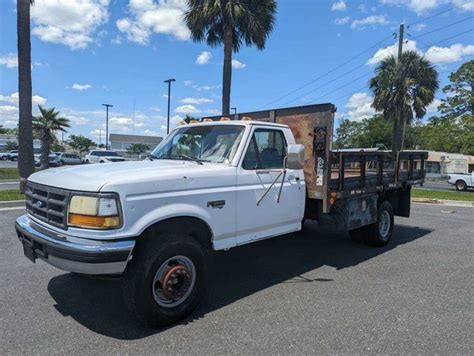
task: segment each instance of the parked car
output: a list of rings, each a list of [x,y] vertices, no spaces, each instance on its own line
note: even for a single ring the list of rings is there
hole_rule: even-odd
[[[7,158],[11,161],[17,161],[18,159],[18,150],[14,150],[10,151],[7,155]]]
[[[56,161],[58,165],[73,165],[82,164],[82,160],[78,155],[74,154],[64,153],[60,152],[58,155],[56,152],[56,157],[55,161]]]
[[[455,186],[456,190],[461,191],[467,190],[469,188],[474,188],[474,171],[468,174],[450,174],[448,177],[448,183],[449,183]]]
[[[9,152],[0,152],[0,160],[8,160],[8,156]]]
[[[17,236],[23,245],[24,255],[32,261],[40,259],[62,270],[91,275],[121,275],[125,303],[141,321],[150,326],[171,324],[189,315],[204,297],[211,272],[211,251],[229,249],[301,230],[305,219],[340,224],[355,241],[373,246],[385,246],[391,240],[395,216],[409,217],[411,187],[424,182],[424,170],[413,165],[405,173],[392,171],[397,160],[426,160],[428,153],[420,151],[331,151],[335,107],[332,103],[243,114],[246,118],[255,115],[270,122],[239,120],[190,124],[177,127],[160,143],[147,160],[113,165],[96,165],[36,172],[28,178],[25,196],[27,213],[16,219]],[[374,167],[367,162],[376,162]]]
[[[49,166],[52,167],[57,167],[60,165],[58,160],[56,154],[52,153],[49,156]],[[35,157],[35,165],[36,167],[40,167],[41,165],[41,158],[39,157]]]
[[[91,150],[85,157],[84,159],[85,163],[101,163],[118,162],[122,162],[126,160],[116,152],[115,151],[97,150]]]

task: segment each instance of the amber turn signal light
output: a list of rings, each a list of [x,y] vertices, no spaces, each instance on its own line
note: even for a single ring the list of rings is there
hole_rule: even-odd
[[[84,227],[99,228],[109,228],[118,227],[120,224],[120,220],[119,216],[92,216],[88,215],[74,214],[70,213],[68,220],[69,225]]]

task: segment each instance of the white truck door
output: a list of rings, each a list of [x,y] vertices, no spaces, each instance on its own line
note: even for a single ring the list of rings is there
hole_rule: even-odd
[[[303,181],[304,179],[302,170],[295,170],[287,169],[284,174],[284,158],[286,154],[287,141],[282,130],[275,128],[261,128],[254,128],[245,152],[237,170],[237,208],[236,212],[237,228],[237,244],[243,244],[252,241],[296,231],[301,229],[301,221],[303,217],[305,193]]]

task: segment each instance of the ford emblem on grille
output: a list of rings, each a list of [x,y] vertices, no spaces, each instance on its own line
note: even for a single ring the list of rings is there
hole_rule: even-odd
[[[41,201],[37,201],[35,205],[37,206],[35,207],[42,208],[45,206],[45,203]]]

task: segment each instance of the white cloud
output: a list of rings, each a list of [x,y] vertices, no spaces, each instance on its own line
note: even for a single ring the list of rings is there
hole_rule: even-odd
[[[458,43],[459,44],[454,44],[449,47],[439,47],[433,46],[428,49],[425,54],[426,58],[433,63],[444,63],[453,62],[461,60],[466,56],[474,55],[474,45],[465,45]]]
[[[183,106],[178,106],[175,111],[180,114],[196,114],[201,113],[201,110],[197,109],[195,106],[191,105],[181,105]]]
[[[183,85],[190,86],[194,83],[193,82],[192,80],[185,80],[183,83],[185,84]]]
[[[246,64],[241,62],[236,59],[232,59],[232,68],[237,69],[242,69],[246,67]]]
[[[88,84],[80,84],[74,83],[71,88],[75,90],[82,91],[88,90],[88,89],[92,88],[92,85]]]
[[[427,27],[425,23],[419,23],[415,25],[414,28],[417,32],[421,32],[423,30]]]
[[[346,10],[346,2],[345,4],[344,0],[339,0],[332,4],[331,10],[334,11],[342,11]]]
[[[18,108],[15,106],[7,105],[4,105],[0,106],[0,116],[16,114],[18,112]]]
[[[116,24],[120,32],[125,33],[128,40],[140,44],[147,44],[152,33],[163,34],[170,35],[179,40],[186,40],[190,38],[190,33],[183,20],[184,12],[187,8],[186,0],[160,0],[156,2],[152,0],[129,0],[129,7],[130,17],[119,19]]]
[[[20,93],[16,92],[8,96],[2,95],[0,93],[0,102],[4,102],[12,104],[16,106],[18,106],[19,94]],[[32,98],[32,104],[33,106],[40,105],[44,106],[47,102],[46,98],[42,97],[38,95],[33,95]]]
[[[119,19],[116,23],[117,28],[122,32],[126,33],[127,40],[140,44],[144,45],[148,43],[148,39],[151,33],[149,29],[141,26],[137,23],[127,18],[122,18],[124,19]],[[120,43],[115,43],[118,44]]]
[[[347,116],[350,120],[360,121],[361,120],[372,116],[377,112],[371,107],[372,101],[373,103],[373,98],[364,92],[359,92],[353,94],[349,99],[345,106],[345,107],[349,109]]]
[[[335,23],[337,25],[343,25],[347,24],[350,20],[350,17],[348,16],[347,16],[340,18],[336,18]]]
[[[378,63],[391,55],[397,56],[398,52],[398,43],[396,43],[396,44],[379,49],[373,56],[373,57],[368,60],[367,64],[374,64]],[[403,51],[408,51],[408,50],[420,52],[416,45],[416,42],[412,40],[408,40],[403,46]]]
[[[128,125],[133,123],[133,121],[131,118],[125,117],[112,117],[109,119],[109,123],[113,125]]]
[[[438,112],[438,108],[441,104],[441,100],[439,99],[434,99],[432,103],[426,107],[426,112],[429,113],[434,113]]]
[[[90,43],[94,42],[94,34],[98,27],[107,22],[109,15],[107,11],[109,0],[70,0],[66,1],[54,0],[37,0],[31,8],[32,30],[32,34],[40,38],[41,41],[67,45],[72,49],[79,49],[86,48]]]
[[[212,57],[212,56],[211,52],[207,51],[203,51],[203,52],[199,54],[199,55],[196,59],[196,64],[201,65],[207,64]]]
[[[172,129],[178,126],[182,122],[183,118],[179,115],[176,115],[170,118],[170,129]],[[166,127],[165,128],[166,130]]]
[[[355,20],[351,23],[351,28],[359,28],[363,27],[367,25],[384,25],[389,24],[389,22],[385,15],[373,15],[361,19]]]
[[[412,11],[420,15],[425,14],[425,13],[442,5],[450,4],[456,6],[459,10],[464,11],[469,11],[474,10],[474,1],[458,0],[381,0],[381,4],[400,6],[406,6]]]
[[[16,54],[12,53],[8,53],[7,55],[0,57],[0,65],[2,65],[8,68],[14,68],[18,67],[18,59]]]
[[[213,101],[212,99],[206,98],[197,98],[187,97],[189,98],[184,98],[180,100],[181,103],[186,104],[197,105],[205,103],[212,103]]]
[[[446,63],[459,61],[463,59],[464,57],[474,55],[474,45],[454,44],[448,47],[442,47],[432,46],[424,53],[419,49],[417,47],[416,42],[412,40],[408,40],[403,47],[403,51],[415,51],[422,55],[434,64],[439,63]],[[396,56],[398,53],[398,43],[380,49],[368,60],[367,64],[376,64],[391,55]]]
[[[80,116],[63,114],[61,115],[71,121],[70,122],[70,123],[76,125],[85,125],[89,123],[90,121],[86,118],[84,116]]]

